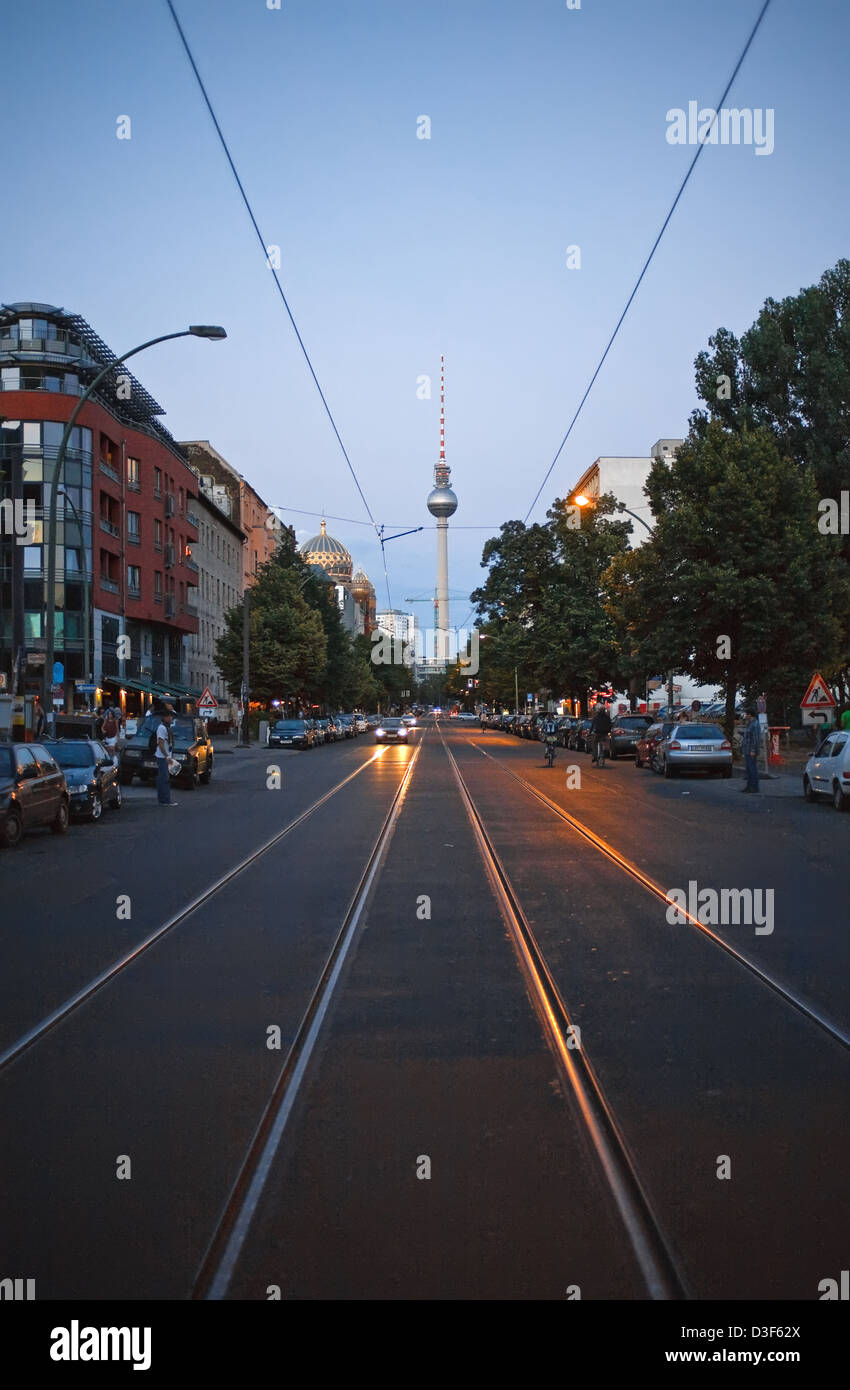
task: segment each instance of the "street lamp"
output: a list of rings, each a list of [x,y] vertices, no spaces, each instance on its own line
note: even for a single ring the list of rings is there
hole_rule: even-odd
[[[567,504],[571,503],[581,508],[593,505],[592,499],[580,492],[567,497]],[[617,506],[618,510],[625,512],[634,519],[638,521],[646,528],[650,535],[654,535],[654,529],[641,517],[618,502]],[[671,669],[668,673],[668,707],[672,711],[673,699],[673,689],[674,673]]]
[[[588,498],[585,494],[579,493],[567,498],[567,502],[582,508],[593,505],[592,499]],[[650,534],[654,534],[654,529],[641,517],[618,502],[617,505],[618,510],[625,512],[639,522],[647,529]]]
[[[185,330],[156,337],[132,349],[111,361],[97,374],[78,400],[65,426],[55,462],[50,485],[50,506],[48,532],[46,646],[44,673],[43,706],[47,714],[52,713],[52,693],[55,646],[55,593],[56,537],[58,486],[61,478],[67,444],[80,411],[102,380],[119,365],[131,357],[161,342],[186,336],[194,336],[215,340],[227,338],[226,329],[215,325],[194,325]]]

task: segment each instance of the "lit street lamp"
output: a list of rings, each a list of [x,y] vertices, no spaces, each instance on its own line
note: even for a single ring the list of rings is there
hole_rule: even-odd
[[[211,325],[194,325],[185,330],[160,336],[148,341],[112,360],[97,374],[78,400],[65,427],[56,458],[50,485],[50,505],[48,531],[46,641],[46,650],[44,670],[43,707],[48,716],[53,712],[52,695],[55,640],[56,531],[58,504],[58,487],[61,479],[66,449],[73,428],[82,408],[103,379],[119,365],[129,358],[158,343],[186,336],[195,336],[215,340],[225,339],[227,335],[223,327]],[[122,564],[124,539],[122,536]],[[91,563],[94,564],[94,546]]]

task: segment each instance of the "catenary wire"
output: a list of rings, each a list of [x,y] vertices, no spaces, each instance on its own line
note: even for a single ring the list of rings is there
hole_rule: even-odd
[[[524,518],[526,524],[567,442],[593,386],[624,321],[669,223],[690,179],[703,148],[703,143],[698,143],[696,151],[626,303],[571,421],[568,428]],[[770,5],[771,0],[764,0],[763,5],[719,101],[714,109],[716,114],[721,110]]]
[[[265,258],[268,264],[268,249],[205,86],[172,0],[165,0],[170,12],[222,147]],[[276,269],[270,265],[277,290],[340,448],[372,525],[380,540],[380,532],[342,438],[287,299]],[[392,608],[389,590],[389,582],[384,555],[384,570],[387,582],[388,599]],[[384,547],[381,540],[382,556]]]

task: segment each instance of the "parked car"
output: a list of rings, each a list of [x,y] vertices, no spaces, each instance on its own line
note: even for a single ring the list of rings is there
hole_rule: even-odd
[[[367,722],[365,716],[359,712],[354,715],[355,725],[358,734],[367,732],[368,728]]]
[[[277,721],[269,730],[267,746],[271,748],[311,749],[315,742],[315,734],[311,726],[311,721],[300,719],[286,719]]]
[[[660,741],[667,736],[674,726],[672,721],[652,723],[635,743],[635,767],[649,767],[654,771],[658,771],[655,760],[656,749]]]
[[[120,810],[122,797],[117,758],[100,742],[88,739],[45,741],[45,745],[64,773],[69,795],[69,808],[72,815],[78,815],[94,822],[100,821],[105,806]]]
[[[321,717],[313,721],[318,737],[318,741],[322,743],[329,743],[335,741],[337,735],[336,726],[328,717]]]
[[[408,729],[399,717],[389,717],[382,720],[375,731],[376,743],[386,744],[393,743],[407,743],[408,737]]]
[[[195,789],[200,782],[209,783],[213,772],[214,750],[204,720],[184,712],[172,719],[171,730],[174,760],[180,765],[180,770],[173,775],[173,780],[189,789]],[[142,783],[155,781],[157,770],[155,738],[162,716],[156,712],[149,712],[141,723],[136,735],[125,741],[120,754],[120,780],[123,785],[130,785],[137,775]]]
[[[589,745],[590,731],[592,723],[592,719],[586,718],[576,721],[567,736],[567,748],[576,751],[589,752]]]
[[[668,734],[659,741],[656,750],[656,763],[665,778],[671,778],[683,771],[718,771],[724,778],[732,778],[732,747],[722,728],[715,723],[674,723]]]
[[[838,730],[829,734],[809,757],[803,775],[803,793],[807,801],[811,802],[819,798],[830,797],[836,810],[843,811],[850,809],[850,737],[847,732]]]
[[[48,750],[40,744],[0,743],[0,845],[10,847],[17,845],[25,832],[37,827],[48,825],[54,833],[61,834],[67,831],[70,818],[69,794],[64,774]]]
[[[560,746],[566,748],[568,747],[568,738],[572,729],[578,724],[579,720],[571,716],[563,716],[557,722],[557,741]]]
[[[649,728],[653,721],[651,716],[637,714],[619,715],[612,720],[612,727],[609,739],[609,755],[612,761],[618,757],[634,754],[638,738]]]
[[[352,714],[343,714],[338,716],[343,726],[344,738],[351,738],[356,737],[357,733],[356,723]]]

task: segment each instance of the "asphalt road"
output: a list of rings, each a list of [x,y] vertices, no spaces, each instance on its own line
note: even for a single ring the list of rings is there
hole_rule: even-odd
[[[180,793],[174,810],[159,809],[152,789],[131,788],[122,810],[60,838],[39,832],[0,857],[0,1055],[0,1266],[36,1281],[38,1298],[183,1299],[208,1293],[216,1269],[218,1296],[242,1299],[377,1299],[643,1299],[651,1295],[646,1259],[590,1134],[484,860],[449,757],[450,752],[569,1015],[610,1114],[612,1129],[663,1251],[687,1295],[700,1299],[816,1299],[818,1282],[847,1266],[848,946],[841,871],[850,819],[795,797],[739,797],[739,783],[690,778],[667,783],[623,761],[596,771],[584,755],[563,752],[548,770],[539,745],[445,724],[417,732],[410,747],[376,748],[371,736],[305,753],[238,752],[218,759],[211,786]],[[701,888],[772,890],[770,933],[745,924],[671,925],[661,895],[694,882]],[[79,1001],[41,1033],[39,1027],[76,995]],[[566,765],[580,768],[580,786],[567,786]]]

